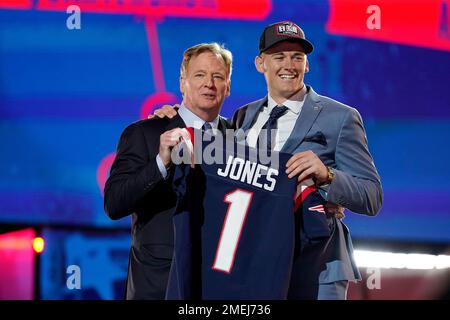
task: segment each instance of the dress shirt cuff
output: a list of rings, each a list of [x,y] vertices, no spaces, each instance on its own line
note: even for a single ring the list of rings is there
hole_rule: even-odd
[[[156,157],[156,161],[160,172],[163,178],[167,180],[168,174],[167,170],[163,163],[162,159],[160,158],[159,153]]]

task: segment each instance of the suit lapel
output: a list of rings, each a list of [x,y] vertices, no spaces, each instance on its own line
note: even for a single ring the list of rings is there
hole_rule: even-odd
[[[320,100],[319,96],[317,95],[311,87],[308,87],[309,90],[303,107],[290,136],[281,150],[281,152],[289,153],[293,153],[296,149],[302,142],[305,136],[310,129],[323,107],[319,104]]]
[[[221,116],[219,116],[218,131],[219,129],[224,136],[226,133],[226,129],[232,128],[231,127],[231,126],[227,120]]]
[[[267,104],[267,95],[266,97],[253,103],[248,106],[243,123],[241,128],[245,131],[250,129],[256,120],[259,113],[259,112],[264,105]]]
[[[166,128],[168,130],[170,130],[176,128],[184,128],[187,126],[177,112],[176,116],[169,120],[169,122]]]
[[[264,98],[256,101],[248,105],[246,112],[245,110],[245,115],[241,128],[237,131],[236,135],[236,139],[237,141],[241,141],[246,139],[246,135],[244,133],[250,129],[253,125],[257,119],[257,117],[263,106],[267,104],[268,99],[267,96]]]

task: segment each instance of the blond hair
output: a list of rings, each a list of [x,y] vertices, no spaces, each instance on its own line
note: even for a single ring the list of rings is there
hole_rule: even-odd
[[[180,69],[180,75],[185,76],[187,69],[189,63],[192,57],[195,57],[199,55],[204,52],[211,52],[216,55],[220,55],[224,61],[227,68],[228,78],[232,77],[231,76],[232,70],[232,53],[228,50],[224,48],[224,46],[214,42],[210,43],[204,43],[198,44],[185,50],[184,55],[183,53],[183,58]]]

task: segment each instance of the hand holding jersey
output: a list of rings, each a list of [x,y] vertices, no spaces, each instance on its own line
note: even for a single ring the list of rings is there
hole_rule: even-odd
[[[165,132],[160,136],[160,140],[159,155],[165,167],[168,168],[171,162],[171,153],[173,148],[180,142],[183,137],[187,138],[186,130],[180,128],[176,128]]]
[[[286,172],[289,176],[291,178],[298,175],[298,180],[299,182],[303,180],[308,177],[313,177],[318,185],[323,184],[327,182],[328,177],[327,172],[327,168],[316,154],[313,151],[309,150],[294,154],[289,160],[286,164]]]

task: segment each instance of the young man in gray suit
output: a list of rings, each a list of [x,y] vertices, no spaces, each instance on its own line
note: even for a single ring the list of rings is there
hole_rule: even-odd
[[[260,53],[255,59],[255,67],[266,79],[268,95],[237,110],[233,118],[233,126],[255,134],[240,135],[251,146],[256,146],[256,140],[262,127],[274,113],[278,113],[278,128],[275,135],[274,150],[294,154],[287,164],[287,172],[290,177],[298,176],[299,181],[309,177],[313,178],[324,199],[354,212],[372,216],[378,213],[382,204],[382,192],[380,180],[369,150],[365,131],[361,117],[357,110],[332,99],[318,94],[309,86],[304,84],[304,76],[309,70],[307,55],[313,51],[313,46],[305,37],[303,30],[293,22],[283,21],[267,26],[261,36],[259,46]],[[302,241],[293,270],[290,294],[290,299],[345,299],[349,281],[362,279],[353,260],[351,240],[348,229],[340,220],[333,217],[327,217],[326,222],[307,216],[301,220]]]

